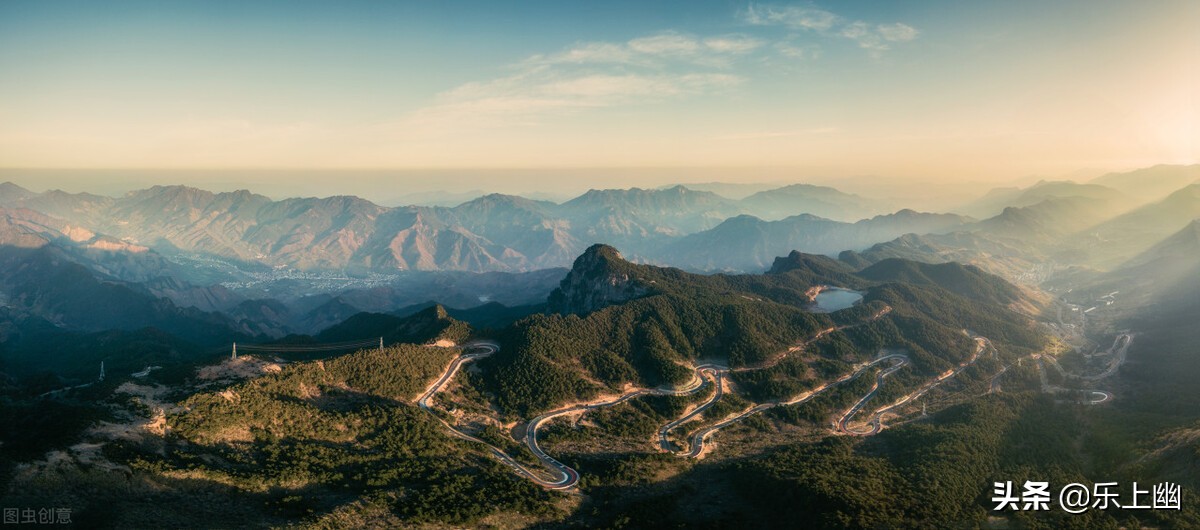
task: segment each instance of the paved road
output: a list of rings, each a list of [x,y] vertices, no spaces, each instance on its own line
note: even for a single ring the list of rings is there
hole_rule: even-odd
[[[920,397],[945,381],[957,375],[978,360],[984,351],[995,351],[989,340],[981,336],[973,336],[976,346],[971,357],[954,368],[942,373],[937,378],[911,393],[906,395],[889,405],[877,410],[868,420],[868,430],[864,431],[853,430],[848,427],[848,422],[858,411],[854,406],[842,417],[838,424],[841,431],[849,434],[862,435],[869,435],[877,433],[883,428],[882,420],[885,414]],[[894,367],[886,371],[880,373],[871,393],[864,397],[856,406],[858,407],[873,395],[885,377],[900,367]]]
[[[490,356],[499,350],[499,344],[487,342],[477,342],[464,346],[464,351],[468,349],[477,349],[482,351],[474,353],[464,353],[455,358],[435,381],[429,385],[424,393],[418,398],[417,403],[420,408],[430,411],[431,407],[429,402],[456,374],[463,364]]]
[[[607,402],[592,403],[569,406],[536,417],[527,424],[525,442],[532,452],[549,467],[559,470],[568,488],[578,481],[578,474],[543,451],[537,443],[537,432],[544,422],[558,416],[585,412],[589,410],[616,405],[637,397],[648,395],[663,395],[680,396],[693,394],[709,383],[718,385],[714,397],[684,416],[665,425],[659,430],[659,443],[662,450],[690,457],[698,456],[703,449],[704,439],[719,429],[774,406],[792,404],[811,398],[814,394],[808,395],[801,399],[758,405],[736,416],[704,429],[692,436],[689,450],[681,454],[668,439],[669,432],[699,415],[716,403],[724,393],[724,378],[728,373],[767,369],[778,364],[791,353],[801,350],[813,342],[832,332],[856,326],[862,323],[822,329],[808,339],[793,346],[774,358],[758,365],[731,369],[724,366],[710,363],[697,366],[693,377],[694,385],[681,389],[660,388],[652,389],[635,389]],[[877,320],[890,313],[892,307],[886,306],[869,318],[867,322]],[[859,369],[854,376],[874,364],[895,357],[890,355],[871,362]],[[833,384],[838,384],[853,377],[847,376]],[[822,385],[822,390],[834,385]]]
[[[714,365],[704,365],[699,367],[691,385],[679,389],[663,387],[650,389],[642,388],[635,389],[608,401],[581,404],[568,406],[537,416],[526,425],[525,443],[538,459],[559,473],[559,478],[552,486],[558,489],[564,489],[572,487],[579,481],[579,475],[575,470],[556,460],[541,449],[537,442],[538,431],[545,422],[559,416],[586,412],[595,409],[614,406],[641,396],[681,396],[693,394],[703,388],[706,382],[702,374],[712,371],[725,369]]]
[[[703,370],[709,370],[716,382],[718,390],[711,399],[684,416],[665,425],[659,430],[659,443],[662,450],[689,458],[695,458],[703,452],[704,444],[708,437],[723,428],[743,420],[753,415],[777,406],[784,406],[802,403],[832,387],[855,378],[868,368],[878,363],[899,358],[908,359],[900,354],[887,355],[866,364],[836,381],[825,384],[787,400],[756,405],[734,416],[699,430],[690,437],[688,451],[677,449],[668,437],[670,431],[688,422],[715,404],[723,394],[723,377],[731,372],[742,372],[766,369],[775,366],[791,353],[802,350],[810,344],[832,332],[850,328],[880,319],[892,311],[891,306],[886,306],[862,323],[839,326],[822,329],[808,339],[790,348],[778,356],[764,363],[730,370],[717,365],[704,365],[697,367],[697,373],[701,375]]]
[[[496,457],[519,473],[546,488],[561,490],[570,489],[578,483],[580,477],[577,471],[553,458],[540,448],[537,439],[538,430],[548,420],[561,415],[583,412],[597,408],[613,406],[643,395],[687,395],[698,391],[704,386],[705,380],[699,377],[686,387],[678,389],[669,388],[635,389],[609,401],[569,406],[538,416],[529,422],[526,427],[525,443],[532,453],[552,474],[553,478],[547,478],[530,470],[499,448],[457,429],[435,413],[431,400],[451,381],[464,364],[492,355],[500,349],[496,343],[479,342],[469,345],[464,349],[475,349],[483,351],[463,354],[453,360],[442,373],[417,399],[418,406],[436,416],[454,437],[488,446]],[[705,370],[717,368],[705,365]]]
[[[759,404],[749,408],[736,415],[699,430],[690,437],[690,448],[686,451],[676,450],[665,437],[669,431],[682,424],[690,417],[696,415],[696,410],[680,419],[667,424],[660,432],[660,444],[665,450],[687,458],[695,458],[703,452],[705,442],[711,435],[724,428],[759,413],[775,407],[800,404],[810,400],[836,386],[853,380],[873,366],[885,362],[892,361],[901,366],[908,362],[908,357],[902,354],[889,354],[864,364],[833,382],[824,384],[786,400]],[[710,406],[716,400],[711,400],[705,405]]]
[[[537,443],[537,432],[546,421],[559,416],[584,412],[598,408],[613,406],[637,397],[648,395],[663,395],[680,396],[693,394],[710,382],[717,386],[713,397],[684,416],[665,425],[659,431],[659,444],[663,450],[691,458],[698,456],[702,452],[705,439],[718,430],[769,408],[802,402],[835,385],[852,379],[874,364],[897,358],[908,359],[899,353],[885,356],[866,364],[854,372],[831,384],[825,385],[787,401],[768,403],[755,406],[735,416],[703,429],[692,436],[689,450],[685,452],[678,451],[667,437],[671,431],[701,414],[720,399],[724,392],[724,378],[728,373],[767,369],[779,363],[790,353],[801,350],[809,344],[835,331],[849,328],[862,324],[856,324],[822,329],[808,339],[790,348],[777,357],[759,365],[731,370],[725,366],[714,364],[705,364],[695,367],[694,386],[681,389],[660,388],[652,389],[635,389],[609,401],[568,406],[536,417],[527,424],[525,439],[526,444],[534,454],[550,468],[559,470],[563,489],[573,486],[578,480],[577,472],[545,453]],[[892,310],[889,306],[869,317],[868,322],[881,318]]]
[[[697,417],[720,400],[724,392],[724,377],[728,371],[726,368],[715,365],[706,365],[698,368],[698,372],[703,376],[708,374],[716,390],[711,398],[680,418],[664,425],[659,431],[660,447],[663,451],[672,452],[677,452],[675,446],[669,439],[669,433],[679,426],[688,422]]]
[[[1113,355],[1112,359],[1104,371],[1099,374],[1091,376],[1080,377],[1087,381],[1096,381],[1104,379],[1113,375],[1124,363],[1126,359],[1127,351],[1133,340],[1133,334],[1129,333],[1121,333],[1114,339],[1114,343],[1109,349],[1109,353]]]
[[[870,422],[871,429],[865,432],[852,430],[848,427],[848,423],[862,408],[868,402],[874,397],[886,378],[908,364],[907,357],[898,359],[892,366],[877,373],[875,381],[869,392],[865,395],[849,409],[845,412],[836,424],[839,431],[851,434],[874,434],[880,430],[878,421]],[[874,417],[877,421],[878,414]]]
[[[573,470],[542,454],[538,457],[546,467],[556,472],[557,476],[552,479],[548,479],[530,470],[499,448],[482,440],[457,429],[435,412],[430,402],[453,378],[464,364],[492,355],[500,349],[498,344],[487,342],[478,342],[464,346],[464,351],[469,349],[482,350],[472,353],[464,353],[454,359],[441,374],[419,397],[417,401],[418,406],[434,415],[448,430],[453,437],[487,446],[495,457],[527,478],[544,487],[551,489],[566,489],[572,487],[578,480],[578,474]]]
[[[1006,365],[992,377],[990,381],[988,393],[996,393],[1001,391],[1000,378],[1008,371],[1009,366]]]

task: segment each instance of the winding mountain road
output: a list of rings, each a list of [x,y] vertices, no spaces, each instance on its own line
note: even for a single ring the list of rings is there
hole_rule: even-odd
[[[1057,386],[1050,383],[1046,377],[1045,364],[1050,364],[1064,379],[1073,378],[1090,383],[1094,383],[1108,378],[1115,374],[1126,361],[1127,357],[1127,352],[1136,334],[1125,332],[1117,334],[1113,343],[1104,355],[1108,355],[1112,357],[1108,364],[1102,372],[1092,375],[1088,375],[1069,373],[1061,366],[1053,355],[1035,354],[1038,370],[1043,392],[1054,393],[1067,393],[1075,390]],[[1097,405],[1110,401],[1113,396],[1111,392],[1095,389],[1082,391],[1093,397],[1081,402],[1087,405]]]
[[[878,421],[878,413],[873,417],[876,421],[868,423],[872,426],[869,431],[859,431],[851,430],[848,426],[849,421],[875,396],[886,378],[908,364],[908,357],[903,357],[898,359],[892,366],[877,373],[875,381],[871,389],[857,402],[846,411],[836,423],[838,431],[849,434],[857,434],[861,435],[874,434],[880,430],[880,426]]]
[[[548,467],[558,471],[560,478],[556,485],[557,490],[573,487],[579,481],[579,475],[575,470],[556,460],[540,448],[537,439],[538,431],[545,422],[559,416],[582,413],[595,409],[614,406],[641,396],[681,396],[693,394],[703,388],[706,382],[702,376],[706,373],[711,373],[719,368],[714,365],[706,365],[697,369],[692,385],[678,389],[662,387],[658,388],[637,388],[608,401],[580,404],[565,407],[537,416],[526,425],[525,443],[532,453]]]
[[[548,479],[527,468],[501,449],[485,441],[459,430],[437,414],[430,402],[453,378],[464,364],[490,356],[499,350],[499,345],[491,342],[478,342],[464,346],[464,351],[471,349],[479,349],[484,351],[472,353],[464,353],[455,358],[442,373],[417,399],[417,405],[438,419],[453,437],[487,446],[495,457],[527,478],[540,485],[549,489],[567,489],[575,485],[579,478],[578,473],[541,452],[539,458],[546,467],[557,473],[556,478]]]
[[[860,405],[870,398],[882,383],[882,379],[899,368],[895,367],[879,374],[876,384],[871,393],[864,397],[856,407],[852,407],[838,422],[839,429],[844,433],[858,435],[869,435],[878,433],[883,427],[882,421],[885,414],[922,396],[945,381],[956,376],[979,359],[983,352],[995,350],[987,338],[980,336],[971,336],[977,345],[971,356],[956,367],[941,374],[936,378],[915,391],[904,396],[892,403],[875,411],[867,421],[868,429],[864,431],[851,429],[848,425],[849,420],[859,411]]]
[[[1116,373],[1126,360],[1128,349],[1132,343],[1134,334],[1128,333],[1120,333],[1114,340],[1113,344],[1108,351],[1112,358],[1105,370],[1098,374],[1090,376],[1078,376],[1083,380],[1092,382],[1108,378]]]
[[[498,447],[457,429],[437,413],[431,401],[454,377],[465,364],[490,356],[499,350],[499,345],[491,342],[477,342],[465,346],[464,351],[479,350],[457,356],[416,400],[419,407],[434,415],[454,437],[487,446],[495,457],[527,478],[548,489],[565,490],[574,487],[580,480],[580,473],[546,453],[538,444],[538,430],[548,421],[560,416],[585,413],[594,409],[614,406],[642,396],[682,396],[694,394],[709,384],[716,386],[713,396],[682,416],[662,426],[658,431],[661,450],[692,459],[703,453],[705,441],[719,430],[761,412],[777,407],[804,403],[839,385],[854,380],[874,366],[888,362],[894,363],[877,374],[873,388],[849,409],[835,424],[835,429],[849,434],[866,435],[877,433],[882,429],[882,415],[916,398],[958,373],[974,362],[990,343],[984,337],[975,337],[978,346],[969,360],[942,374],[935,380],[894,403],[875,412],[869,421],[870,429],[866,431],[852,431],[847,424],[878,391],[885,378],[909,364],[908,356],[900,353],[891,353],[862,364],[839,378],[786,400],[758,404],[701,429],[690,435],[687,450],[678,449],[669,437],[671,432],[699,417],[721,399],[726,391],[725,379],[729,373],[767,369],[779,363],[789,354],[800,350],[831,332],[862,324],[855,324],[822,329],[808,339],[790,348],[775,358],[755,366],[732,369],[712,362],[696,366],[692,382],[684,388],[635,388],[606,401],[569,405],[535,417],[526,424],[524,443],[549,473],[549,478],[524,466]],[[873,315],[868,321],[878,320],[892,309],[887,307]]]
[[[680,396],[691,395],[710,383],[716,385],[714,396],[683,417],[671,422],[660,429],[660,447],[665,451],[678,454],[668,437],[670,431],[696,417],[715,404],[724,394],[724,378],[727,373],[766,369],[775,366],[791,353],[802,350],[813,342],[832,332],[860,325],[854,324],[822,329],[809,338],[789,348],[774,358],[758,365],[730,370],[724,366],[711,363],[696,366],[692,385],[681,389],[663,388],[636,388],[608,401],[567,406],[536,417],[526,425],[525,443],[532,453],[548,468],[557,471],[558,480],[544,486],[562,489],[570,488],[578,482],[579,476],[577,472],[546,453],[538,444],[538,431],[545,422],[559,416],[581,413],[594,409],[613,406],[641,396]],[[695,457],[702,452],[704,439],[717,430],[767,408],[797,402],[793,400],[786,403],[773,403],[756,406],[715,426],[711,426],[693,436],[691,446],[684,456]],[[891,311],[891,306],[886,306],[869,318],[866,322],[878,320]],[[873,360],[868,366],[886,359]]]
[[[659,441],[661,450],[669,452],[677,452],[675,446],[669,439],[669,433],[679,426],[688,422],[697,417],[720,400],[724,393],[724,378],[729,369],[716,365],[705,365],[698,367],[697,372],[703,376],[708,374],[716,388],[713,396],[708,400],[683,416],[664,425],[659,431]]]
[[[453,378],[464,364],[492,355],[500,349],[498,344],[487,342],[479,342],[468,345],[463,349],[483,349],[479,352],[462,354],[454,359],[441,374],[417,399],[418,406],[434,415],[447,428],[451,435],[457,438],[486,445],[499,460],[513,468],[520,474],[548,489],[564,490],[574,487],[578,482],[580,477],[577,471],[553,458],[540,448],[537,439],[538,431],[545,422],[556,417],[620,404],[637,397],[649,395],[668,395],[675,396],[688,395],[700,390],[705,385],[701,370],[697,369],[697,376],[689,386],[679,389],[665,388],[635,389],[609,401],[569,406],[537,416],[526,425],[525,444],[533,454],[554,477],[547,478],[527,468],[499,448],[456,428],[436,413],[430,402]]]
[[[808,401],[836,386],[853,380],[873,366],[888,361],[896,361],[896,365],[889,370],[895,370],[907,363],[908,357],[902,354],[889,354],[866,363],[835,381],[821,385],[787,400],[764,403],[753,406],[734,416],[722,420],[717,423],[701,429],[691,435],[688,451],[675,450],[667,438],[669,432],[695,415],[698,411],[693,411],[685,417],[667,424],[660,432],[660,447],[681,457],[692,458],[698,457],[703,451],[706,439],[721,429],[759,413],[776,407],[800,404]],[[716,401],[711,400],[705,405],[709,406]]]

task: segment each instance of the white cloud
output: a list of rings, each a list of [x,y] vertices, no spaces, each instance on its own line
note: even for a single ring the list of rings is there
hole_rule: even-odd
[[[883,42],[883,38],[877,33],[865,22],[854,22],[843,26],[839,33],[841,36],[854,41],[862,48],[875,51],[881,51],[886,50],[890,47]]]
[[[661,91],[674,92],[673,86],[658,79],[635,75],[599,75],[590,75],[549,83],[540,88],[548,94],[561,96],[596,99],[603,98],[645,95]]]
[[[669,99],[719,92],[744,82],[743,78],[732,74],[706,72],[688,73],[637,73],[619,74],[575,71],[561,72],[551,68],[538,68],[531,71],[489,81],[468,83],[439,95],[435,103],[413,113],[400,123],[394,124],[394,128],[407,131],[418,131],[423,135],[439,135],[500,127],[533,125],[553,115],[569,115],[584,110],[632,104],[650,104]]]
[[[814,7],[794,6],[751,5],[745,13],[744,20],[752,25],[782,25],[794,29],[819,30],[823,31],[831,28],[841,19],[836,14]]]
[[[876,55],[891,48],[892,43],[901,43],[913,40],[919,35],[919,31],[913,27],[903,23],[873,24],[863,21],[851,20],[813,6],[797,6],[751,5],[743,14],[743,20],[751,25],[770,26],[781,26],[797,30],[813,31],[823,35],[844,38],[855,42],[860,47]],[[784,48],[779,50],[786,55],[796,50]]]
[[[894,23],[892,24],[882,24],[877,26],[878,33],[886,40],[894,42],[906,42],[915,39],[919,33],[915,28],[902,23]]]
[[[663,32],[636,38],[624,43],[600,42],[583,42],[558,53],[533,55],[518,65],[527,68],[542,66],[567,65],[629,65],[641,67],[664,67],[676,62],[713,67],[729,67],[730,56],[741,55],[751,52],[763,46],[763,41],[747,36],[734,34],[710,37],[702,40],[696,37],[674,32]]]
[[[795,34],[773,44],[757,36],[734,34],[699,36],[673,31],[663,31],[620,42],[580,42],[554,53],[533,55],[513,65],[510,75],[464,84],[439,94],[430,105],[416,111],[394,126],[423,135],[445,135],[501,127],[530,125],[592,109],[637,104],[647,104],[725,91],[745,81],[742,76],[733,74],[736,67],[774,55],[794,59],[815,59],[821,50],[814,44],[794,44]],[[876,55],[894,43],[909,41],[917,37],[917,29],[901,23],[872,25],[865,22],[849,20],[814,6],[750,6],[743,14],[744,21],[756,26],[782,26],[793,30],[810,31],[826,36],[849,39]],[[769,132],[762,138],[781,135]]]
[[[747,53],[759,48],[764,44],[762,40],[740,35],[728,35],[724,36],[708,38],[703,41],[705,46],[713,51],[721,53],[742,54]]]
[[[550,55],[535,55],[523,61],[526,66],[557,64],[594,64],[611,63],[618,64],[634,62],[634,53],[627,47],[621,44],[601,42],[594,42],[590,43],[584,43],[559,53]]]
[[[639,53],[658,56],[665,55],[690,55],[701,51],[701,45],[695,38],[674,33],[663,33],[631,40],[626,44],[630,50]]]
[[[764,46],[764,42],[748,36],[732,34],[701,38],[676,32],[661,32],[621,42],[581,42],[559,52],[533,55],[513,65],[514,73],[489,80],[466,83],[439,94],[431,104],[412,113],[392,128],[425,134],[452,134],[464,131],[538,123],[552,116],[570,115],[588,109],[634,104],[650,104],[670,99],[721,92],[742,83],[744,78],[727,72],[743,56]]]
[[[883,24],[873,26],[861,21],[848,24],[842,28],[840,35],[854,41],[862,48],[876,53],[891,49],[891,43],[911,41],[916,38],[919,32],[914,28],[903,23]]]
[[[799,46],[785,41],[774,44],[774,49],[782,56],[793,59],[816,59],[820,54],[820,48],[814,45],[807,45]]]

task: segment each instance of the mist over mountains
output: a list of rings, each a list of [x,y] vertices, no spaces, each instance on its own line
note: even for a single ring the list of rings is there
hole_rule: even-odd
[[[119,241],[145,246],[165,255],[204,254],[240,262],[305,269],[335,269],[361,273],[369,271],[521,271],[569,265],[572,258],[594,241],[620,244],[640,260],[666,261],[661,250],[666,243],[714,228],[730,218],[756,211],[768,219],[813,210],[848,218],[871,211],[859,197],[820,187],[784,188],[778,197],[760,193],[740,201],[679,186],[660,190],[593,190],[562,204],[497,194],[486,195],[453,207],[421,206],[386,208],[356,197],[302,198],[275,201],[246,191],[216,193],[180,186],[160,186],[132,192],[118,198],[53,191],[37,194],[7,182],[0,190],[0,207],[38,211]],[[913,227],[898,227],[873,237],[887,239]]]
[[[862,251],[908,234],[931,236],[973,232],[993,239],[1043,237],[1042,244],[1113,219],[1093,232],[1099,242],[1111,235],[1151,243],[1177,229],[1193,214],[1194,192],[1181,190],[1164,204],[1131,211],[1141,203],[1120,191],[1097,184],[1042,182],[1027,189],[996,189],[962,210],[978,214],[979,218],[904,210],[882,213],[880,202],[821,186],[795,185],[755,193],[739,200],[680,186],[662,189],[593,190],[561,204],[493,193],[453,206],[411,206],[388,208],[351,196],[273,200],[246,191],[215,193],[182,186],[156,186],[115,198],[57,191],[34,193],[7,182],[0,186],[0,201],[8,226],[23,215],[24,232],[38,232],[31,227],[41,222],[60,235],[88,239],[90,247],[148,249],[173,260],[206,256],[246,268],[260,267],[342,271],[354,275],[416,271],[520,272],[567,265],[591,243],[619,245],[630,259],[700,271],[724,270],[753,272],[766,269],[774,257],[795,249],[832,256],[842,251]],[[1175,181],[1191,177],[1193,167],[1175,168]],[[1097,180],[1125,183],[1136,176],[1109,175]],[[46,217],[16,212],[26,209]],[[1122,220],[1114,216],[1130,211]]]

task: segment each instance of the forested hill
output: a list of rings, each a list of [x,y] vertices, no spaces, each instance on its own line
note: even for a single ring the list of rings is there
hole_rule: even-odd
[[[806,254],[794,250],[788,256],[776,258],[767,273],[774,275],[790,274],[795,278],[802,279],[809,283],[818,283],[822,281],[833,281],[840,286],[855,287],[864,284],[861,278],[855,276],[853,267],[846,263],[823,255]]]
[[[459,342],[465,339],[469,332],[467,325],[449,316],[445,308],[440,305],[434,305],[411,315],[402,317],[386,314],[363,312],[323,331],[314,338],[319,342],[326,343],[351,341],[374,337],[382,337],[385,343],[408,343],[423,344],[444,340]]]
[[[950,262],[938,264],[931,264],[889,257],[858,272],[858,276],[870,280],[881,282],[900,282],[921,285],[936,285],[961,296],[985,303],[1004,306],[1012,304],[1021,299],[1022,293],[1016,286],[996,276],[989,274],[974,266]]]
[[[919,366],[936,374],[959,361],[969,348],[963,328],[985,335],[1012,352],[1027,352],[1041,346],[1042,338],[1029,319],[1008,309],[1006,302],[1016,295],[1005,281],[972,268],[943,274],[945,267],[926,269],[927,265],[896,260],[892,265],[921,274],[878,275],[878,280],[854,273],[830,259],[796,254],[782,259],[772,273],[757,275],[703,275],[628,262],[612,247],[597,244],[582,255],[549,300],[550,313],[525,318],[502,332],[502,352],[481,363],[486,383],[502,411],[521,416],[633,384],[645,387],[687,383],[698,360],[711,360],[734,367],[762,364],[820,331],[836,325],[854,325],[886,314],[890,306],[898,311],[857,331],[870,334],[858,344],[831,354],[833,362],[858,362],[878,356],[878,348],[903,348],[912,350]],[[808,291],[819,284],[864,289],[866,304],[859,309],[829,315],[812,312]]]

